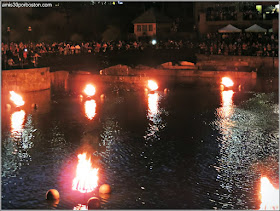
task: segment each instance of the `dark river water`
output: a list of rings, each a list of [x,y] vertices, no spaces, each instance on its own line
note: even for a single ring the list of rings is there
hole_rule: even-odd
[[[259,209],[260,205],[259,189],[261,176],[266,175],[275,186],[279,188],[279,123],[278,80],[258,79],[239,90],[221,91],[217,85],[210,86],[206,79],[196,79],[178,83],[171,81],[165,84],[160,84],[159,90],[154,93],[148,93],[141,88],[136,91],[109,89],[104,84],[101,91],[97,86],[97,94],[90,100],[79,97],[81,88],[87,84],[87,79],[80,80],[73,75],[66,86],[53,85],[51,90],[22,94],[26,104],[20,108],[7,108],[9,93],[2,93],[2,143],[2,209],[72,209],[78,204],[84,204],[92,196],[101,197],[101,209]],[[92,155],[92,165],[99,168],[99,185],[106,183],[111,185],[112,191],[110,195],[98,194],[98,187],[94,192],[85,194],[72,190],[72,184],[77,164],[77,155],[84,152]],[[45,200],[46,191],[53,188],[60,192],[60,203],[56,207]],[[39,106],[35,111],[31,106],[34,102]]]

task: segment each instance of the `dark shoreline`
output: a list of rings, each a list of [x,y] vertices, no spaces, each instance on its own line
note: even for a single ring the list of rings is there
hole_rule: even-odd
[[[195,64],[195,69],[202,71],[224,71],[247,72],[257,72],[258,77],[278,77],[278,73],[279,61],[278,57],[273,58],[269,57],[243,56],[206,55],[200,54],[195,54],[195,49],[185,49],[163,49],[159,50],[153,49],[146,49],[143,51],[136,51],[132,50],[128,51],[109,51],[105,53],[100,52],[97,54],[86,54],[62,55],[51,54],[45,55],[40,58],[38,68],[43,67],[50,67],[50,72],[61,71],[66,71],[70,72],[83,71],[89,72],[93,74],[99,74],[99,71],[120,64],[129,66],[130,68],[147,67],[153,69],[162,69],[161,64],[168,62],[172,62],[170,69],[182,68],[177,64],[181,61],[187,61]],[[15,67],[9,70],[17,69],[21,69],[21,67]],[[25,66],[23,69],[31,69]],[[274,61],[274,65],[272,65],[272,61]]]

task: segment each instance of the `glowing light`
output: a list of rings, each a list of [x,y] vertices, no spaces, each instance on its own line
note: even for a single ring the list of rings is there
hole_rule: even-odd
[[[12,128],[11,132],[14,133],[20,132],[23,128],[23,124],[25,119],[25,111],[23,110],[15,112],[11,115],[11,128]]]
[[[92,120],[96,114],[96,101],[94,100],[89,100],[85,102],[85,109],[86,117],[90,120]]]
[[[152,40],[152,45],[154,45],[158,42],[156,40]]]
[[[226,87],[232,87],[234,85],[233,81],[229,78],[228,77],[224,77],[223,76],[222,81],[221,83]]]
[[[95,87],[92,85],[88,84],[84,90],[84,93],[89,96],[91,96],[95,95],[96,91]]]
[[[158,89],[158,86],[156,82],[152,80],[148,80],[148,86],[151,91],[154,91]]]
[[[10,91],[11,97],[10,98],[17,107],[24,105],[25,103],[20,95],[14,92],[15,91]]]
[[[232,98],[234,93],[233,90],[230,90],[226,91],[222,91],[222,105],[223,107],[232,106]]]
[[[84,153],[78,155],[78,163],[76,171],[76,176],[73,180],[72,186],[72,190],[77,190],[81,192],[82,193],[88,193],[93,191],[98,185],[98,168],[92,168],[92,166],[90,158],[88,159],[86,159],[86,153]]]
[[[232,112],[233,106],[232,98],[234,93],[232,90],[227,90],[229,91],[222,91],[222,111],[221,109],[222,113],[222,116],[223,118],[228,117],[230,116]]]
[[[261,192],[260,190],[261,198],[261,203],[260,210],[279,210],[279,189],[274,188],[267,177],[262,177],[261,180]]]
[[[148,94],[148,104],[149,112],[148,116],[151,117],[152,117],[156,114],[158,113],[158,101],[159,97],[158,93],[153,93],[155,94]]]

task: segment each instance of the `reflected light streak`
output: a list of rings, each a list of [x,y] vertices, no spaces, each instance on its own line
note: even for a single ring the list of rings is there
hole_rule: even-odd
[[[89,100],[85,102],[85,111],[86,117],[90,120],[92,120],[96,114],[96,101],[94,100]]]
[[[221,109],[222,118],[224,118],[228,117],[232,114],[233,106],[233,102],[232,100],[234,92],[231,90],[227,90],[229,91],[222,91],[221,96],[222,94],[222,111]]]
[[[10,98],[17,107],[24,105],[25,103],[20,95],[14,92],[15,91],[10,91],[11,97]]]
[[[261,192],[260,190],[261,197],[261,201],[260,210],[279,210],[279,189],[274,188],[267,177],[262,177],[261,180]]]
[[[26,114],[24,110],[19,111],[15,112],[11,115],[11,130],[12,128],[11,132],[14,133],[21,132],[23,129],[23,125],[25,118],[25,114]]]
[[[78,155],[78,163],[76,171],[76,176],[73,180],[72,186],[72,190],[77,190],[81,192],[82,193],[88,193],[93,191],[98,185],[98,177],[97,172],[98,174],[98,168],[92,168],[92,166],[90,158],[88,159],[86,159],[86,153],[84,153]]]
[[[158,93],[153,93],[155,94],[148,94],[148,107],[149,111],[148,116],[151,117],[152,117],[158,113],[158,103],[159,97]]]

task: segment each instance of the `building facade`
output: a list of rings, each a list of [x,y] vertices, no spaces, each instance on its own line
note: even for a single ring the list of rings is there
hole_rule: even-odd
[[[142,38],[146,38],[150,39],[160,37],[165,35],[169,33],[172,25],[172,21],[166,16],[165,16],[153,8],[151,8],[138,17],[132,22],[134,25],[134,34],[137,40]]]
[[[279,4],[276,2],[198,2],[194,4],[194,14],[195,24],[197,31],[201,34],[217,32],[221,28],[229,24],[231,24],[238,28],[243,30],[255,24],[257,24],[267,29],[272,29],[274,33],[278,33],[278,22]]]

